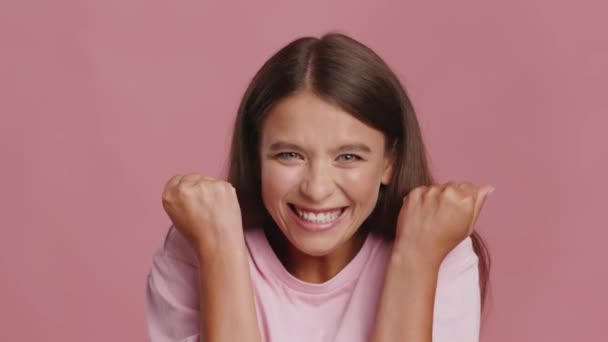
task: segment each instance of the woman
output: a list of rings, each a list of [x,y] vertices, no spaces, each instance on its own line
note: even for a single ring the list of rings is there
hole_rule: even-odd
[[[256,74],[242,100],[234,128],[227,182],[195,174],[174,176],[165,187],[162,204],[173,224],[155,256],[147,287],[147,318],[151,341],[418,341],[478,341],[481,299],[485,294],[488,261],[482,241],[472,230],[491,186],[479,187],[467,182],[434,183],[427,164],[425,150],[415,112],[397,77],[373,51],[348,36],[333,33],[317,38],[298,38],[273,55]]]

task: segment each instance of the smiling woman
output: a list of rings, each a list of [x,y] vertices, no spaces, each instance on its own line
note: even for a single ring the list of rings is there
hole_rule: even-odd
[[[282,233],[276,235],[286,237],[285,246],[302,252],[302,259],[307,256],[338,260],[340,255],[350,256],[346,251],[356,250],[356,232],[375,207],[380,185],[389,183],[391,175],[391,152],[386,150],[385,138],[382,132],[370,127],[338,107],[324,101],[310,91],[303,90],[280,101],[268,114],[262,127],[260,146],[262,197],[265,207]],[[334,262],[335,268],[328,273],[334,276],[349,260],[345,259],[340,262]],[[299,261],[299,268],[306,267],[307,263]],[[315,273],[313,265],[310,273]]]
[[[435,184],[427,165],[425,149],[415,112],[400,82],[386,64],[373,51],[348,36],[333,33],[319,38],[306,37],[293,41],[270,58],[254,77],[241,102],[234,128],[228,178],[224,181],[197,175],[177,175],[167,183],[163,196],[163,205],[173,224],[158,250],[148,278],[147,317],[151,341],[303,341],[478,341],[480,312],[487,276],[488,257],[474,226],[491,187],[479,187],[465,181]]]

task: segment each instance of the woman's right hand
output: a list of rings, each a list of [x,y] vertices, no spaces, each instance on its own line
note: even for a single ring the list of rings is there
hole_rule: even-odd
[[[235,251],[233,250],[244,246],[244,238],[240,208],[234,187],[228,182],[196,174],[187,175],[176,175],[167,182],[162,197],[163,206],[174,225],[191,243],[200,256],[204,254],[215,253],[220,245],[223,250]]]

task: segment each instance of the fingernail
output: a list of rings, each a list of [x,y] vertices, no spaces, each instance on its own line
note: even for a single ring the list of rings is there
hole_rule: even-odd
[[[494,186],[493,188],[492,186],[488,192],[487,191],[487,195],[488,195],[492,194],[495,190]]]

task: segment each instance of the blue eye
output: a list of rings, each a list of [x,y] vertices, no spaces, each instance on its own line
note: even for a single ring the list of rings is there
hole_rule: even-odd
[[[338,159],[342,159],[341,160],[350,162],[359,161],[363,159],[359,156],[354,154],[343,154],[338,157]]]

